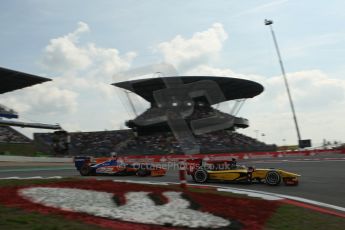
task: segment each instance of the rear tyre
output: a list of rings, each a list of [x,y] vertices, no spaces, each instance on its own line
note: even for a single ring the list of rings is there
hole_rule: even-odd
[[[80,169],[79,171],[82,177],[83,176],[87,176],[91,175],[91,167],[87,165],[83,165]]]
[[[193,180],[197,183],[202,183],[207,182],[208,178],[208,174],[206,170],[202,168],[200,168],[194,172],[193,176]]]
[[[137,176],[142,177],[148,176],[152,173],[148,170],[142,169],[139,169],[136,174]]]
[[[267,172],[265,180],[266,180],[266,184],[271,185],[279,185],[281,181],[281,177],[279,173],[276,171],[270,171],[268,172]]]

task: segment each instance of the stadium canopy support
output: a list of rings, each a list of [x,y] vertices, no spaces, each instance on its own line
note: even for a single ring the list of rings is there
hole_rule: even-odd
[[[0,126],[15,126],[25,128],[34,128],[45,129],[60,130],[61,128],[61,126],[57,124],[57,125],[44,124],[40,123],[31,123],[16,121],[12,121],[0,120]]]

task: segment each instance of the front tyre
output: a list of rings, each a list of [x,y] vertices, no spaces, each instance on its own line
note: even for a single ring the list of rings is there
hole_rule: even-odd
[[[206,170],[201,168],[200,168],[194,172],[193,176],[193,180],[197,183],[203,183],[207,181],[208,179],[208,174]]]
[[[148,176],[152,173],[148,170],[142,169],[139,169],[136,173],[137,176],[142,177]]]
[[[280,174],[276,171],[270,171],[268,172],[267,172],[265,180],[266,180],[266,184],[271,185],[275,185],[275,186],[280,184],[281,180],[281,178]]]

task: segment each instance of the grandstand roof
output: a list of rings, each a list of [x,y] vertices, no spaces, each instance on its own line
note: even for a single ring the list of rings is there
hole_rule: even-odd
[[[173,82],[177,82],[181,80],[183,84],[187,84],[192,83],[203,80],[210,80],[216,82],[223,93],[225,98],[224,101],[238,99],[247,98],[251,98],[256,96],[260,94],[264,89],[262,85],[256,82],[242,79],[226,77],[204,76],[177,76],[173,77],[159,78],[142,79],[122,82],[114,83],[113,85],[133,92],[144,98],[146,100],[152,103],[155,103],[153,95],[153,92],[159,90],[167,88],[165,84],[165,79],[169,78],[169,81]]]
[[[31,86],[42,83],[48,81],[52,80],[50,79],[41,77],[21,72],[4,68],[0,67],[0,94]]]

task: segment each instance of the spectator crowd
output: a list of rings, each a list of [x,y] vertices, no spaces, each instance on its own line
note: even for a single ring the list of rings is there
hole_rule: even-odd
[[[237,152],[260,151],[276,151],[276,145],[268,145],[255,139],[233,131],[223,130],[219,131],[198,135],[194,135],[194,140],[190,140],[189,143],[182,143],[177,140],[171,132],[157,133],[152,135],[138,136],[134,137],[127,142],[119,151],[122,154],[127,155],[145,154],[143,155],[156,154],[180,154],[184,153],[186,149],[195,147],[195,143],[199,149],[200,153],[224,153]]]
[[[0,126],[0,143],[30,143],[31,141],[30,139],[14,129],[10,127],[6,126]]]
[[[53,133],[34,133],[34,139],[35,143],[40,149],[43,152],[67,155],[79,155],[106,156],[115,151],[123,155],[141,155],[164,154],[182,154],[197,148],[200,153],[221,153],[259,151],[275,151],[277,147],[274,145],[268,145],[255,139],[236,132],[236,125],[225,130],[210,131],[191,134],[190,138],[183,138],[177,139],[170,129],[150,129],[151,125],[157,125],[157,120],[160,125],[167,127],[166,116],[165,112],[157,107],[151,107],[132,121],[133,129],[92,132],[75,132],[67,133],[64,131],[60,131]],[[180,114],[188,125],[192,121],[215,116],[222,118],[227,117],[233,117],[214,108],[209,105],[202,102],[195,102],[195,104],[187,104],[182,107]],[[0,143],[28,142],[30,140],[15,130],[9,127],[0,127]],[[148,131],[142,133],[138,132],[142,124]]]
[[[47,152],[52,152],[56,151],[56,147],[66,146],[68,149],[67,153],[70,155],[83,155],[102,156],[109,155],[109,153],[118,150],[116,149],[125,144],[125,140],[133,136],[133,132],[130,130],[117,130],[113,131],[86,132],[73,132],[69,133],[64,136],[60,134],[52,133],[35,133],[34,136],[35,143],[39,145],[41,150]]]
[[[237,152],[260,151],[272,151],[276,150],[276,145],[268,145],[255,139],[233,131],[224,130],[193,136],[193,141],[184,140],[184,144],[176,139],[172,132],[160,132],[142,136],[138,136],[131,130],[117,130],[113,131],[91,132],[79,132],[69,133],[66,142],[68,142],[68,155],[75,155],[107,156],[112,152],[117,152],[122,155],[142,155],[165,154],[183,154],[189,148],[193,148],[196,144],[199,149],[200,153],[222,153]],[[35,142],[42,146],[50,147],[54,146],[54,133],[35,133]],[[50,151],[54,151],[51,147]]]

